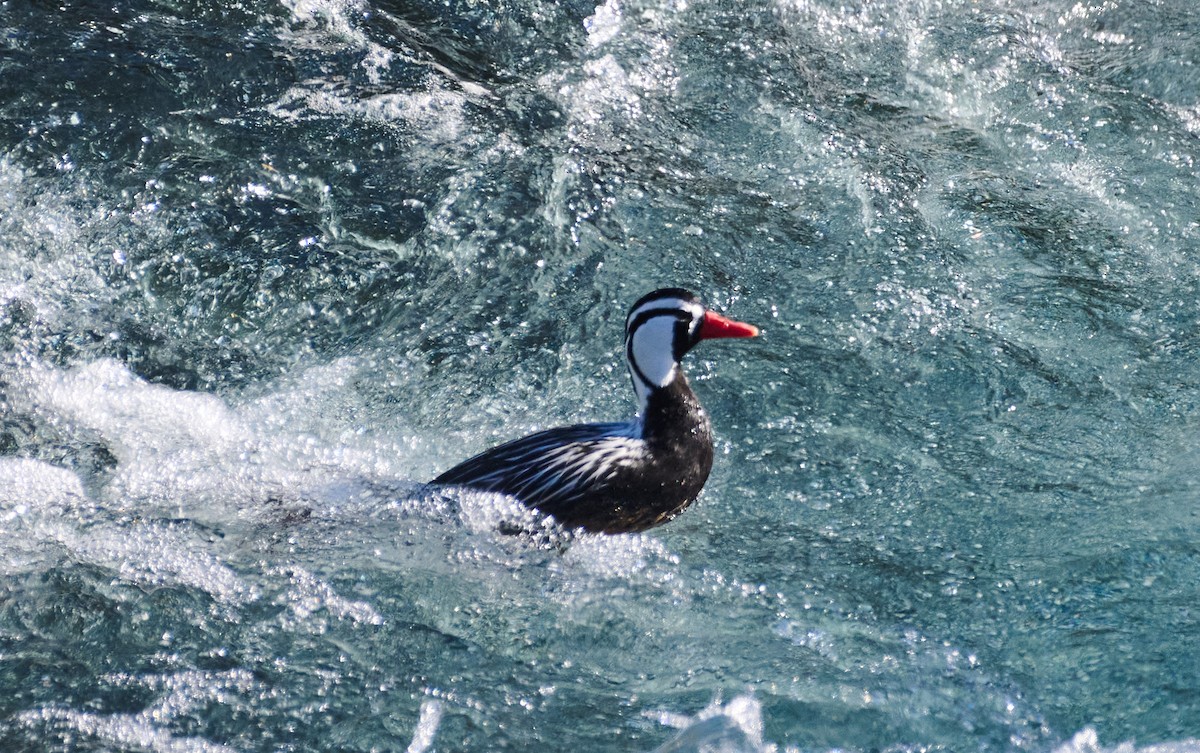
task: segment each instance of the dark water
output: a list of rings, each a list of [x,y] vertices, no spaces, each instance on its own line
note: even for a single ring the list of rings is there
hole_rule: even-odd
[[[624,2],[289,0],[6,1],[0,4],[0,743],[4,751],[602,751],[1196,751],[1200,746],[1200,171],[1200,23],[1191,0]],[[494,441],[562,422],[623,419],[633,407],[618,343],[625,310],[640,294],[663,284],[691,286],[716,308],[764,327],[759,341],[705,344],[686,364],[718,431],[718,463],[701,502],[668,526],[644,535],[530,541],[494,532],[510,503],[487,498],[429,499],[415,485]]]

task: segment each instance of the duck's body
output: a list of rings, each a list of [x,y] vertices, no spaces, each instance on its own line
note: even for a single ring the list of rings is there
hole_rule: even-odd
[[[704,310],[693,294],[681,289],[663,289],[643,297],[632,308],[626,323],[626,354],[633,383],[642,407],[637,418],[627,423],[587,424],[551,429],[505,443],[472,458],[438,476],[432,484],[463,486],[511,495],[555,519],[565,527],[608,533],[644,530],[670,520],[696,499],[709,475],[714,458],[710,421],[679,367],[679,358],[703,338],[755,336],[757,329]]]

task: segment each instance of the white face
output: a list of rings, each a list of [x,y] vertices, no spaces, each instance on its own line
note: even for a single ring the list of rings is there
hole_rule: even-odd
[[[678,319],[673,315],[668,314],[653,317],[640,325],[633,334],[631,342],[631,354],[636,367],[647,380],[655,386],[662,387],[670,382],[678,365],[675,360],[673,342]]]

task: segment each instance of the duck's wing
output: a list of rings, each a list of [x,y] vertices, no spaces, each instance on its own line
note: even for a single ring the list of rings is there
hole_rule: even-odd
[[[508,442],[471,458],[443,473],[430,483],[440,485],[456,485],[511,495],[546,512],[605,486],[620,470],[645,459],[646,447],[636,424],[626,423],[580,425],[551,429]]]

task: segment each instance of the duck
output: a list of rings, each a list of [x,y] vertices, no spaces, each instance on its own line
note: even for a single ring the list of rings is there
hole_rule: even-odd
[[[584,424],[552,428],[503,443],[466,460],[434,478],[431,487],[459,487],[511,496],[570,530],[609,534],[640,532],[672,520],[696,500],[710,474],[714,457],[712,426],[709,418],[679,365],[684,355],[703,340],[757,337],[758,327],[728,318],[706,308],[695,294],[679,287],[657,289],[634,302],[625,320],[625,357],[639,409],[631,421]]]

